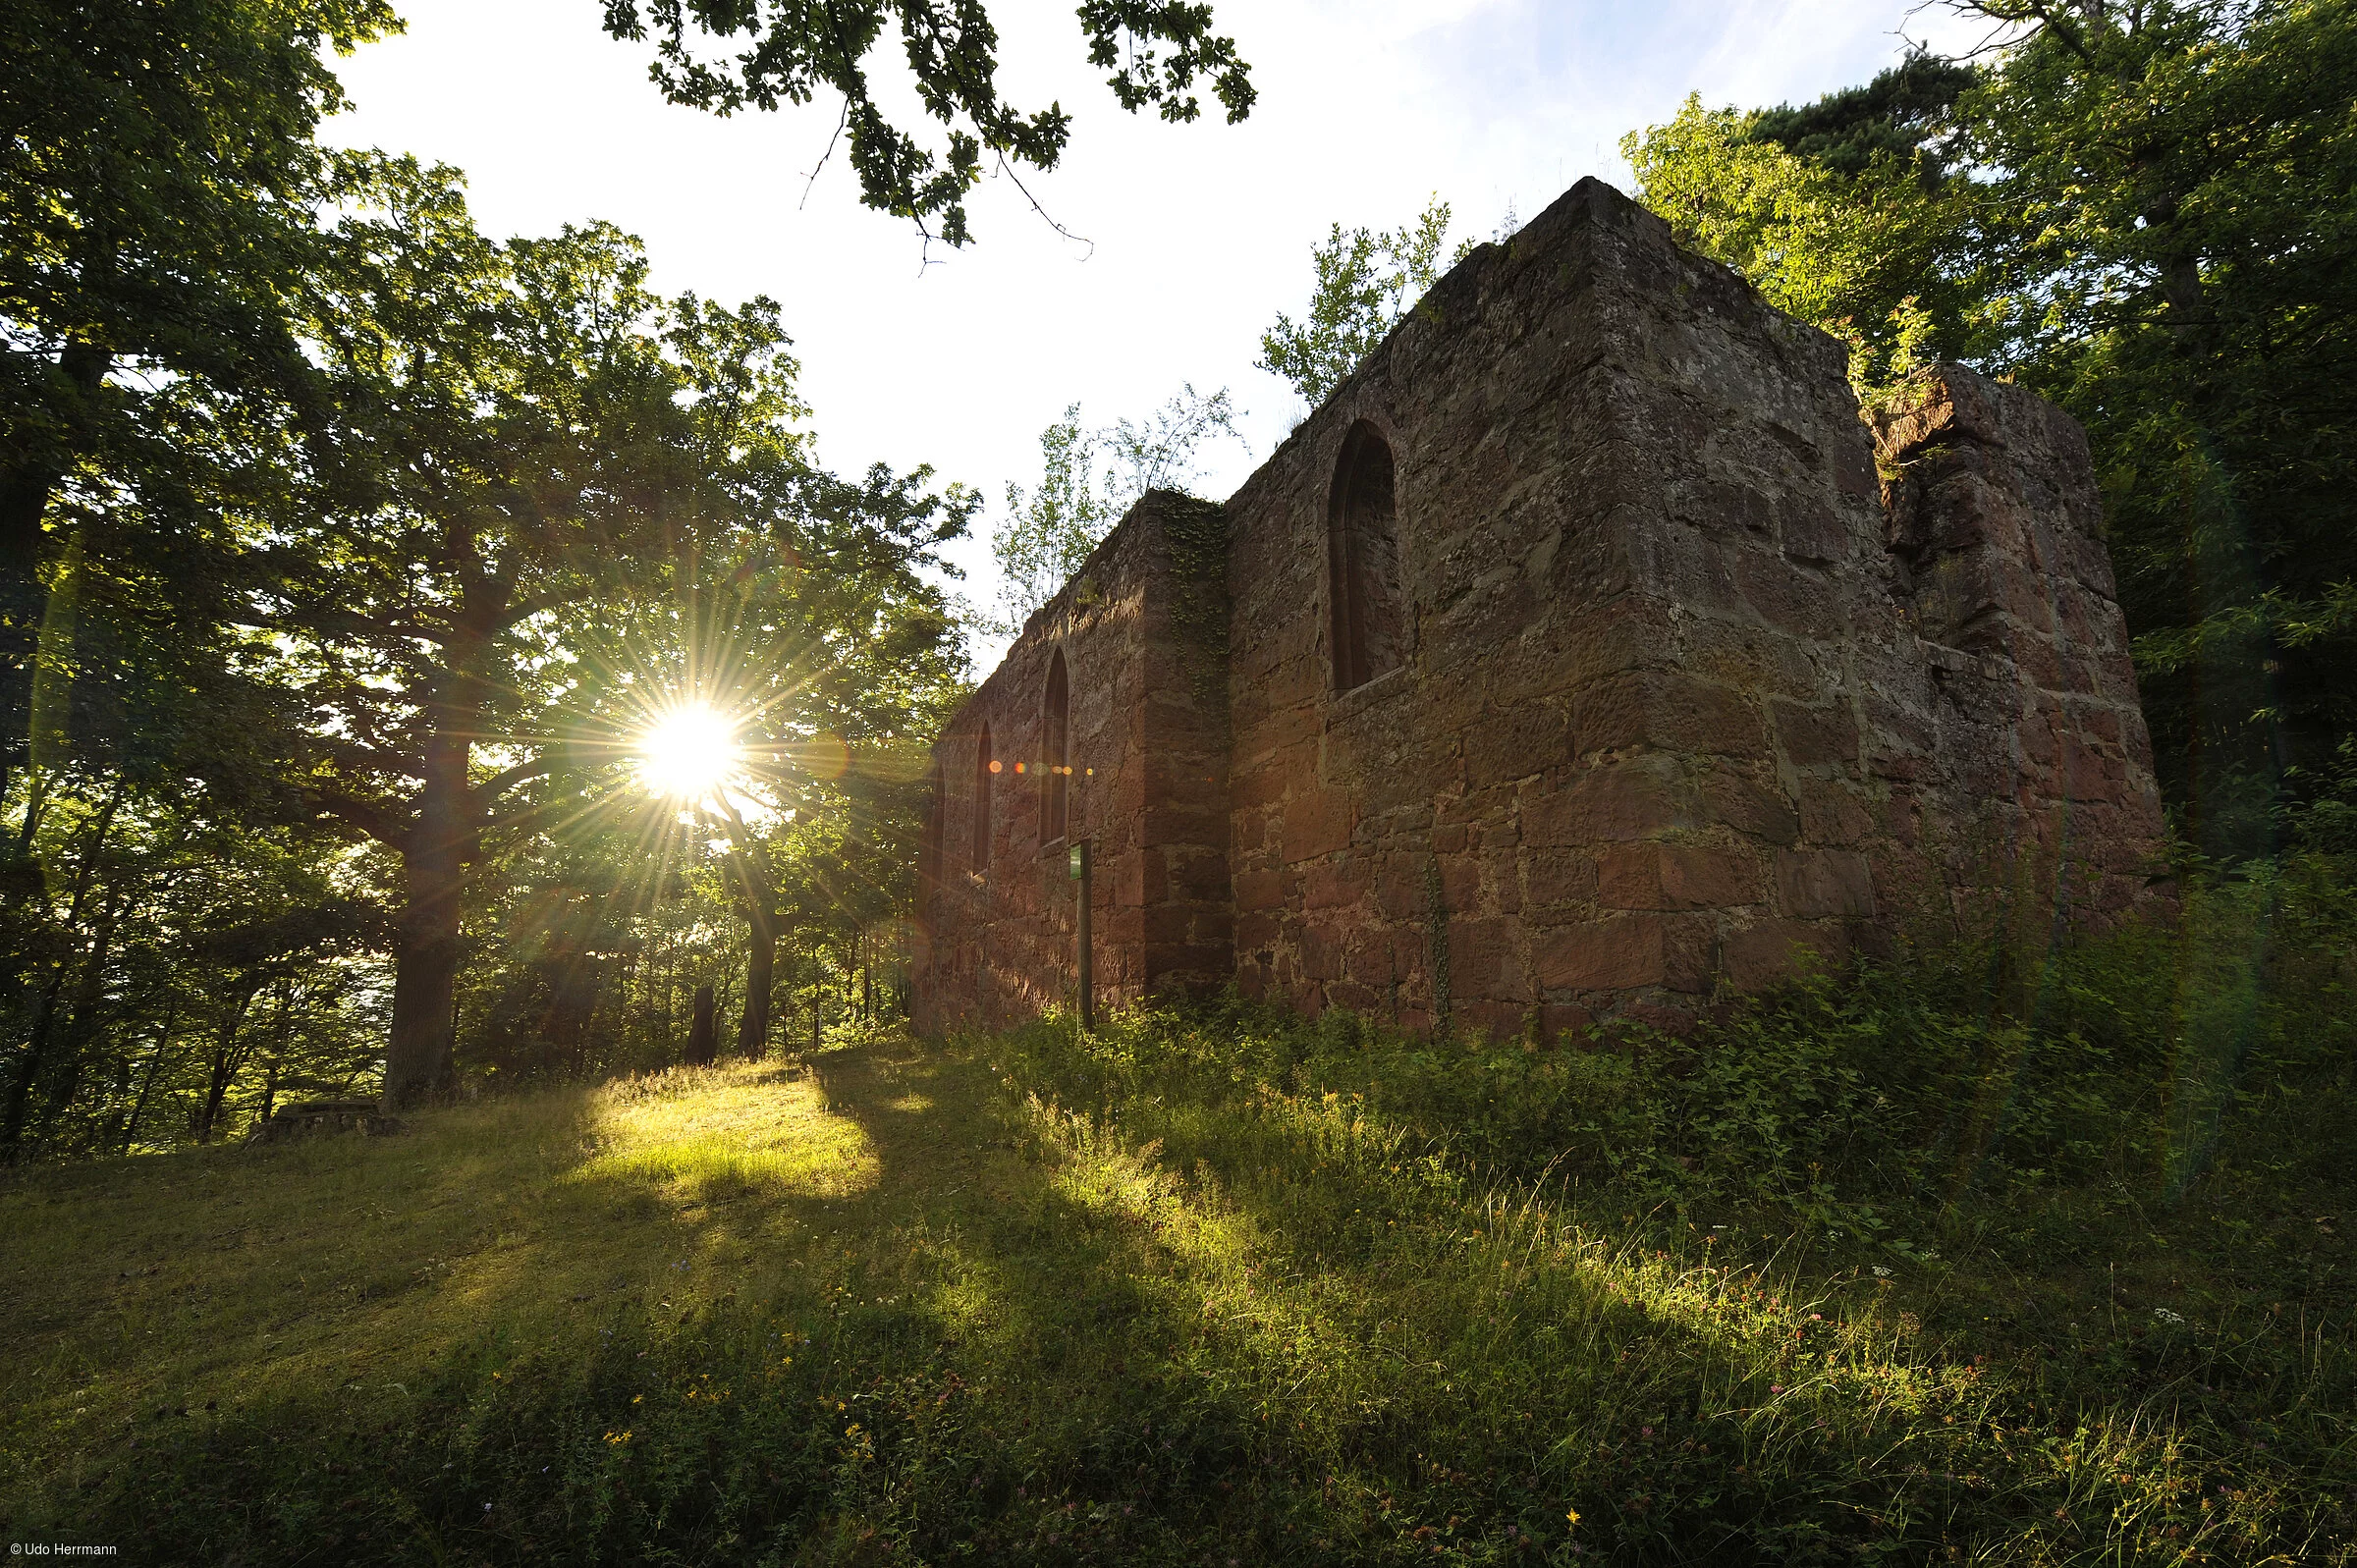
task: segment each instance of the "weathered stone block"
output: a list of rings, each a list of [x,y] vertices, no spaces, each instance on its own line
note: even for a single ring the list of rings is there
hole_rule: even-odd
[[[1846,954],[1846,940],[1840,927],[1823,927],[1796,920],[1768,919],[1727,936],[1722,945],[1722,972],[1727,984],[1740,991],[1755,991],[1784,978],[1807,961],[1837,962]]]
[[[1288,899],[1288,876],[1284,873],[1273,869],[1237,871],[1233,878],[1233,894],[1236,908],[1240,911],[1255,912],[1278,907]]]
[[[1540,847],[1579,845],[1629,839],[1695,823],[1696,815],[1690,790],[1674,766],[1665,766],[1666,759],[1637,759],[1579,770],[1564,786],[1522,802],[1522,841]]]
[[[1775,878],[1780,907],[1788,916],[1804,919],[1831,917],[1870,917],[1876,912],[1871,869],[1864,855],[1851,850],[1817,849],[1813,850],[1779,850],[1775,857]]]
[[[1668,973],[1666,927],[1660,914],[1626,913],[1537,932],[1532,941],[1533,962],[1537,982],[1549,991],[1617,991],[1662,984]]]
[[[1596,859],[1584,849],[1541,849],[1525,851],[1522,860],[1525,899],[1531,906],[1593,905],[1598,900],[1599,879]]]
[[[1349,843],[1353,817],[1353,804],[1347,792],[1327,788],[1296,796],[1286,803],[1283,853],[1288,864],[1296,863],[1343,848]]]
[[[1855,764],[1859,755],[1859,734],[1854,717],[1846,705],[1837,703],[1822,707],[1807,707],[1781,699],[1771,699],[1770,709],[1778,738],[1788,761],[1798,768],[1830,764]]]
[[[1826,640],[1838,630],[1834,609],[1821,579],[1778,555],[1762,550],[1740,552],[1734,563],[1735,583],[1741,598],[1765,624],[1782,633],[1812,640]]]
[[[1781,522],[1779,530],[1781,546],[1787,557],[1815,564],[1829,564],[1846,560],[1851,548],[1851,536],[1846,521],[1819,496],[1804,494],[1787,497],[1780,509]]]
[[[1564,716],[1551,706],[1532,702],[1502,713],[1487,713],[1465,729],[1463,746],[1466,786],[1476,788],[1530,777],[1560,766],[1568,760],[1568,729]]]
[[[1801,782],[1798,791],[1801,833],[1818,845],[1840,846],[1852,845],[1869,838],[1875,830],[1875,815],[1851,785],[1828,780],[1808,779]]]
[[[1371,870],[1366,864],[1345,861],[1341,863],[1313,864],[1304,868],[1301,877],[1301,904],[1305,910],[1338,908],[1356,903],[1369,890],[1372,880]]]
[[[1675,672],[1636,672],[1601,679],[1573,695],[1571,713],[1573,743],[1581,754],[1645,747],[1678,752],[1749,755],[1762,748],[1758,714],[1744,696],[1726,687]]]
[[[1598,860],[1598,902],[1609,909],[1686,910],[1745,905],[1761,899],[1759,867],[1752,852],[1722,848],[1646,842],[1617,845],[1607,849]]]
[[[1519,953],[1521,932],[1517,921],[1497,919],[1452,921],[1449,932],[1453,988],[1459,998],[1527,1001],[1529,994]]]
[[[1778,787],[1722,767],[1706,777],[1701,789],[1705,820],[1727,825],[1744,836],[1770,843],[1791,843],[1799,828],[1794,808]]]

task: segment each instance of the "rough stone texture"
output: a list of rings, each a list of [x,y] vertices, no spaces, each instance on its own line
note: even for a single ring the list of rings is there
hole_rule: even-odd
[[[1076,982],[1077,886],[1067,872],[1069,843],[1091,839],[1096,992],[1107,1005],[1134,1001],[1159,986],[1209,987],[1225,981],[1231,962],[1234,899],[1226,859],[1228,800],[1225,553],[1227,518],[1218,506],[1159,491],[1142,499],[1057,597],[1031,617],[1021,637],[948,727],[935,748],[938,786],[920,875],[920,910],[912,961],[919,1018],[930,1028],[968,1022],[999,1027],[1069,998]],[[1044,834],[1045,703],[1051,660],[1061,650],[1069,678],[1069,832]],[[1002,768],[992,784],[988,867],[975,869],[976,750],[985,726]]]
[[[1675,248],[1664,224],[1601,183],[1584,181],[1508,243],[1468,256],[1221,510],[1159,494],[1142,502],[1022,636],[941,741],[943,870],[926,880],[916,990],[920,1025],[1026,1017],[1072,984],[1071,898],[1060,844],[1040,845],[1035,805],[1001,783],[992,871],[977,880],[957,853],[970,835],[971,739],[988,721],[1002,755],[1028,760],[1048,660],[1062,646],[1071,669],[1075,761],[1094,765],[1074,820],[1098,842],[1097,975],[1108,1000],[1233,979],[1247,992],[1430,1028],[1445,1005],[1457,1028],[1575,1028],[1614,1014],[1675,1021],[1722,985],[1752,989],[1787,971],[1805,949],[1836,959],[1911,921],[1951,921],[1976,891],[1995,887],[2069,918],[2110,919],[2143,899],[2161,813],[2083,435],[2064,414],[2027,394],[1944,366],[1868,426],[1845,380],[1842,345],[1771,309],[1733,273]],[[1338,692],[1330,537],[1345,436],[1359,426],[1381,435],[1395,463],[1400,666]]]
[[[283,1107],[247,1134],[247,1144],[286,1142],[317,1135],[356,1132],[370,1136],[393,1136],[407,1131],[404,1121],[382,1114],[379,1102],[371,1101],[326,1102]]]

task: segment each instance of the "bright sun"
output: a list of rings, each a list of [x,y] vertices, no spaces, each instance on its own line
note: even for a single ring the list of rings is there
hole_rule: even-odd
[[[675,709],[652,725],[640,744],[639,776],[647,788],[664,797],[685,800],[704,798],[735,775],[742,758],[732,726],[717,712],[700,704]]]

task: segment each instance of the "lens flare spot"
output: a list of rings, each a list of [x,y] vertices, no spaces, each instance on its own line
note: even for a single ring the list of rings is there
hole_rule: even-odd
[[[792,749],[792,759],[814,778],[829,781],[841,780],[850,772],[851,757],[849,747],[839,736],[819,732]]]

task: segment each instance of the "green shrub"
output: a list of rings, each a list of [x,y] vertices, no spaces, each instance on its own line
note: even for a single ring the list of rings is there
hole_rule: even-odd
[[[1578,1042],[1409,1036],[1332,1009],[1314,1023],[1235,997],[1118,1012],[1092,1037],[1056,1013],[996,1043],[1019,1082],[1064,1104],[1118,1116],[1121,1106],[1162,1100],[1218,1105],[1342,1094],[1465,1168],[1522,1180],[1544,1178],[1611,1189],[1629,1205],[1685,1218],[1748,1214],[1762,1222],[1876,1236],[1903,1256],[1931,1223],[2037,1190],[2109,1185],[2164,1204],[2178,1204],[2213,1167],[2229,1131],[2304,1181],[2346,1181],[2352,1170],[2352,1091],[2356,905],[2337,860],[2314,854],[2187,880],[2175,918],[2067,942],[2026,962],[1993,940],[1909,949],[1839,975],[1808,971],[1771,993],[1730,1002],[1683,1038],[1639,1025],[1609,1026]]]

